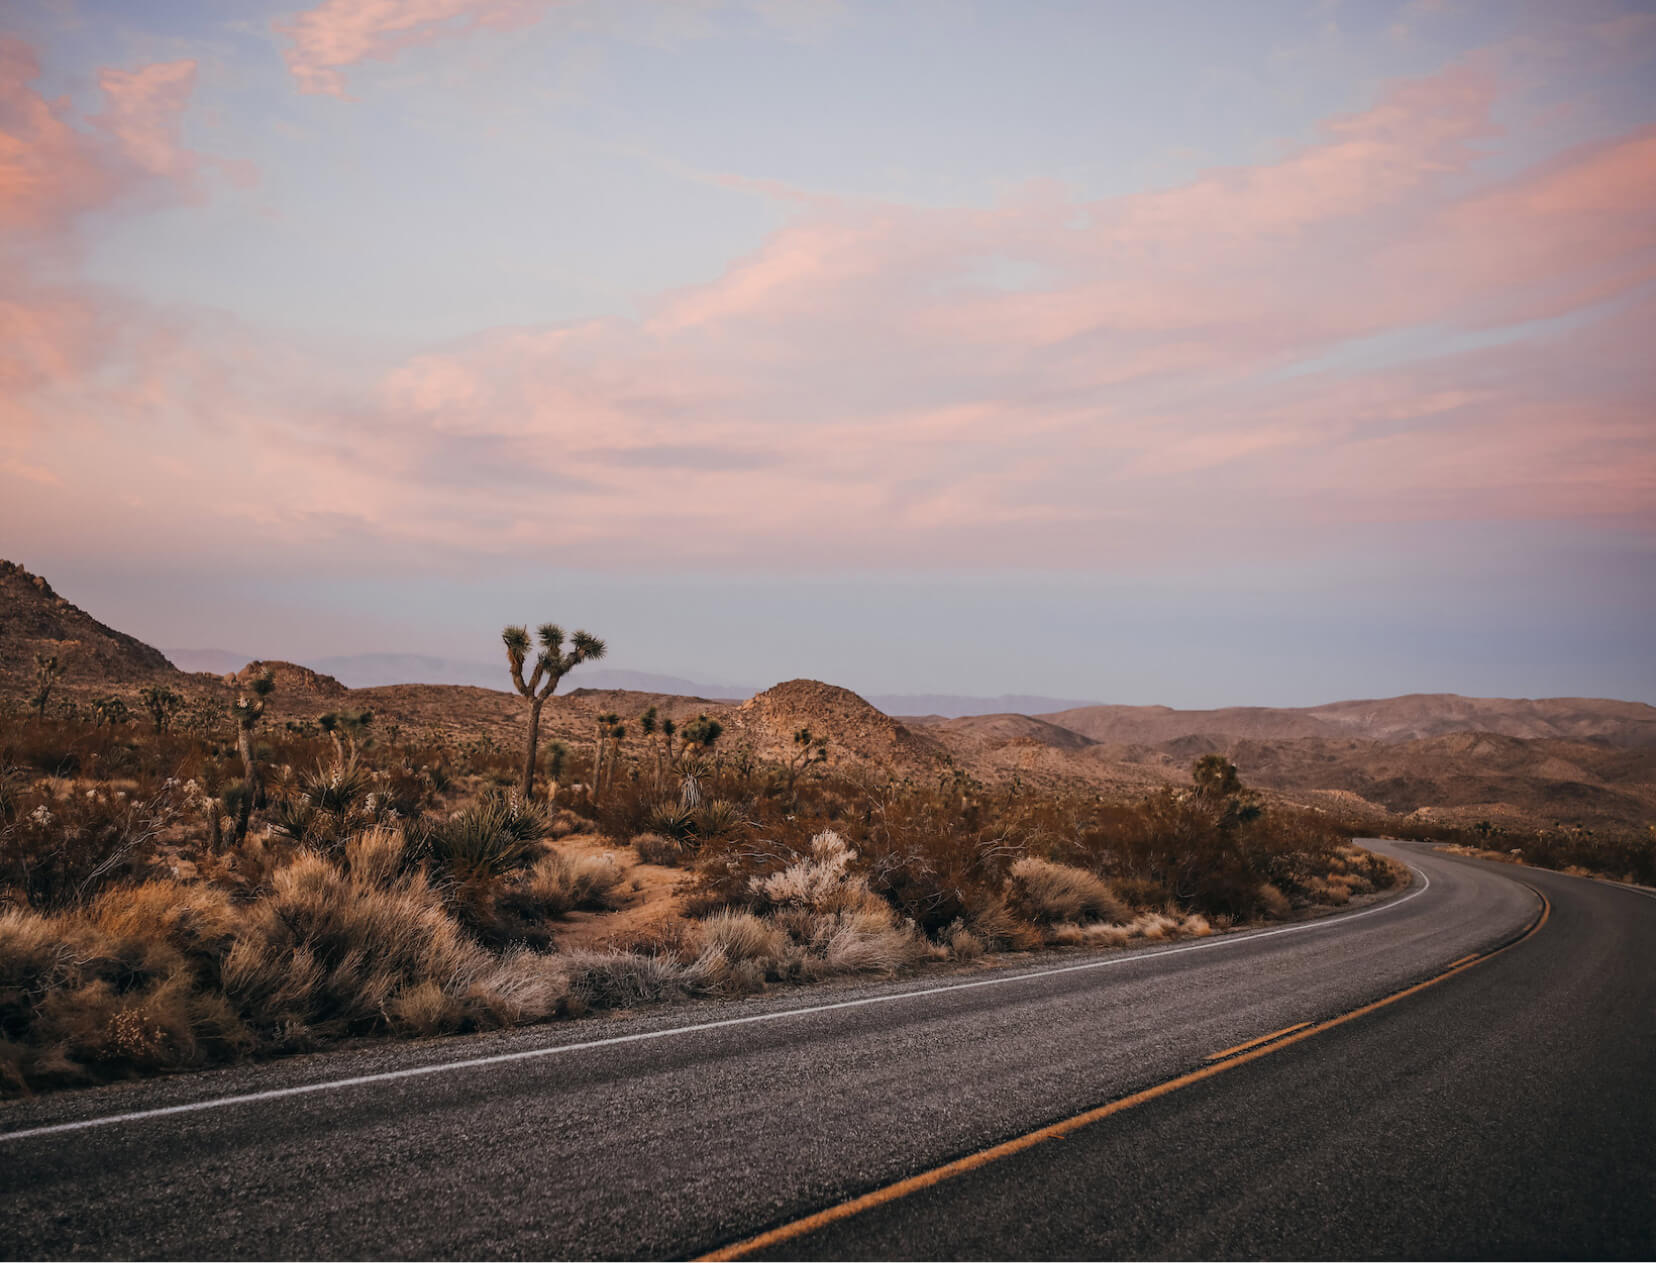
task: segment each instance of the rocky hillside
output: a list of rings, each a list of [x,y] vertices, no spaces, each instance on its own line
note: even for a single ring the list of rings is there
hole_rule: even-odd
[[[729,713],[739,739],[746,738],[761,757],[785,757],[793,748],[794,733],[808,727],[814,736],[828,736],[830,762],[837,764],[862,764],[904,773],[937,767],[948,755],[942,742],[930,733],[916,731],[885,714],[850,690],[812,680],[798,679],[782,683],[751,698]]]
[[[271,674],[275,683],[277,696],[290,705],[299,703],[299,699],[313,699],[323,701],[336,701],[348,697],[351,692],[335,678],[296,664],[279,660],[254,660],[227,677],[226,683],[239,687],[245,687],[258,676],[266,672]]]
[[[48,581],[11,562],[0,560],[0,681],[9,689],[24,687],[33,680],[36,654],[55,654],[62,662],[65,680],[128,681],[178,673],[162,652],[102,623],[54,591]]]

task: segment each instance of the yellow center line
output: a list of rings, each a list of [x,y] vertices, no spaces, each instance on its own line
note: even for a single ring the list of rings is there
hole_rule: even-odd
[[[1219,1061],[1236,1054],[1266,1043],[1310,1025],[1310,1022],[1301,1022],[1238,1044],[1207,1056],[1205,1060],[1209,1062]]]
[[[1239,1045],[1245,1051],[1109,1103],[835,1205],[699,1257],[698,1262],[741,1259],[765,1249],[802,1237],[816,1230],[1019,1153],[1183,1088],[1263,1057],[1399,1001],[1457,975],[1516,946],[1538,933],[1550,917],[1550,903],[1543,893],[1526,885],[1542,904],[1538,916],[1521,935],[1495,951],[1460,959],[1431,978],[1325,1021],[1287,1029],[1253,1042],[1257,1046]]]
[[[1446,968],[1453,968],[1462,964],[1479,959],[1479,953],[1472,953],[1453,962]]]

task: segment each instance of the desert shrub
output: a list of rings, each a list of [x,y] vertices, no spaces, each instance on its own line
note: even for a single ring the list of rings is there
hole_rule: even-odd
[[[93,911],[47,915],[19,908],[0,913],[0,1080],[9,1092],[199,1065],[247,1050],[253,1041],[224,996],[209,987],[222,922],[218,896],[167,883],[155,883],[133,890],[108,891]],[[131,906],[116,916],[116,900]]]
[[[502,958],[489,952],[469,936],[419,869],[409,871],[400,855],[401,835],[378,829],[348,842],[341,863],[316,854],[303,854],[277,873],[270,895],[253,905],[223,960],[224,991],[265,1039],[278,1046],[302,1046],[315,1038],[393,1029],[404,1019],[420,1031],[470,1029],[551,1016],[567,991],[565,971],[551,958],[519,953]]]
[[[549,852],[541,857],[527,872],[512,882],[510,889],[521,893],[540,915],[548,917],[558,916],[575,909],[606,910],[616,906],[618,890],[623,880],[623,871],[609,855],[569,858],[558,852]]]
[[[852,908],[818,916],[814,922],[810,939],[811,954],[805,962],[809,974],[873,973],[890,975],[919,962],[924,956],[923,944],[912,929],[898,926],[889,908],[876,903],[862,908]]]
[[[649,810],[645,817],[644,826],[648,832],[684,843],[694,839],[696,835],[696,814],[694,809],[673,802],[659,804]]]
[[[453,814],[445,820],[423,822],[409,834],[418,856],[429,860],[434,870],[462,882],[493,880],[523,867],[538,853],[537,843],[548,834],[549,824],[542,809],[516,796],[492,793],[479,802]]]
[[[769,966],[779,965],[785,958],[789,945],[788,935],[773,922],[747,912],[724,910],[708,916],[696,924],[696,945],[702,952],[711,949],[719,951],[730,961],[758,961]]]
[[[624,872],[609,855],[569,857],[549,850],[528,867],[500,880],[466,882],[445,887],[453,914],[486,946],[499,950],[515,944],[545,949],[554,945],[557,919],[574,910],[606,911],[618,906]]]
[[[643,833],[634,837],[631,844],[641,862],[651,864],[666,866],[675,866],[685,858],[685,849],[682,843],[672,838],[650,833]]]
[[[736,833],[748,823],[740,805],[727,799],[715,798],[703,803],[693,811],[693,832],[698,839],[719,839]]]
[[[815,912],[831,912],[868,903],[869,889],[864,878],[849,869],[857,855],[841,835],[832,830],[825,830],[811,838],[809,854],[778,872],[750,879],[750,887],[766,906],[803,908]]]
[[[584,1006],[596,1008],[627,1008],[682,998],[698,985],[700,978],[679,959],[667,953],[581,950],[565,954],[561,959],[566,970],[571,992]]]
[[[1012,906],[1030,920],[1040,923],[1092,921],[1122,922],[1130,919],[1126,908],[1106,883],[1087,870],[1026,856],[1011,866],[1009,884]]]
[[[64,908],[88,900],[104,888],[137,881],[151,857],[158,838],[180,816],[181,796],[170,786],[153,795],[141,798],[103,785],[83,790],[73,789],[61,795],[36,793],[13,803],[14,818],[0,825],[0,894],[37,909]]]

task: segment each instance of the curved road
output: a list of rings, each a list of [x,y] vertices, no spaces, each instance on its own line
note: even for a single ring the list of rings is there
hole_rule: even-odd
[[[754,1241],[753,1257],[1308,1256],[1651,1257],[1656,1237],[1656,900],[1635,890],[1376,843],[1409,860],[1420,876],[1405,895],[1341,917],[1127,953],[1052,956],[1028,967],[808,991],[477,1037],[362,1049],[17,1102],[0,1108],[0,1253],[16,1257],[648,1257],[693,1255]],[[1535,923],[1545,896],[1546,922],[1522,941],[1373,1011],[1344,1016],[1514,941]],[[1137,1093],[1147,1099],[1038,1144],[1042,1129]],[[1010,1141],[1016,1151],[931,1183],[922,1173]],[[897,1195],[848,1215],[831,1209],[902,1181]],[[1217,1062],[1212,1055],[1288,1028],[1287,1035]],[[830,1220],[803,1232],[798,1221],[827,1210]]]

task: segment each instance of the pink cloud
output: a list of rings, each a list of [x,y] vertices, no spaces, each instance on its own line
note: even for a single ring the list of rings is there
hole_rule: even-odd
[[[578,564],[1091,565],[1196,538],[1375,521],[1524,516],[1656,518],[1656,432],[1649,427],[1648,294],[1656,236],[1656,163],[1648,130],[1604,140],[1497,183],[1478,178],[1479,144],[1492,133],[1498,85],[1477,61],[1393,89],[1373,109],[1331,121],[1315,140],[1269,164],[1208,173],[1180,188],[1087,203],[1050,184],[991,208],[921,208],[815,197],[797,199],[792,222],[713,282],[661,295],[642,317],[487,331],[363,381],[352,366],[207,320],[128,319],[99,373],[83,372],[86,342],[51,324],[33,299],[12,343],[35,348],[15,371],[21,395],[54,391],[54,431],[16,461],[85,471],[56,496],[95,501],[118,485],[142,487],[148,517],[124,547],[325,549],[333,557],[454,559],[555,553]],[[1379,333],[1445,337],[1563,313],[1581,318],[1575,331],[1376,368],[1340,367],[1342,349]],[[17,479],[18,492],[53,522],[44,485]],[[281,495],[225,496],[225,486],[281,488]]]
[[[141,171],[153,176],[183,176],[194,170],[196,157],[180,145],[181,116],[191,97],[196,79],[196,62],[189,60],[148,65],[132,72],[106,67],[99,72],[99,83],[106,99],[105,111],[89,120],[115,140],[124,156]]]
[[[291,43],[284,56],[302,91],[347,98],[341,68],[367,60],[389,60],[405,49],[483,28],[510,29],[535,22],[555,0],[331,0],[275,26]]]
[[[41,73],[34,51],[18,39],[0,36],[0,224],[11,230],[35,233],[56,232],[67,218],[109,200],[120,186],[119,173],[113,170],[84,135],[73,127],[61,108],[47,102],[29,86]]]

